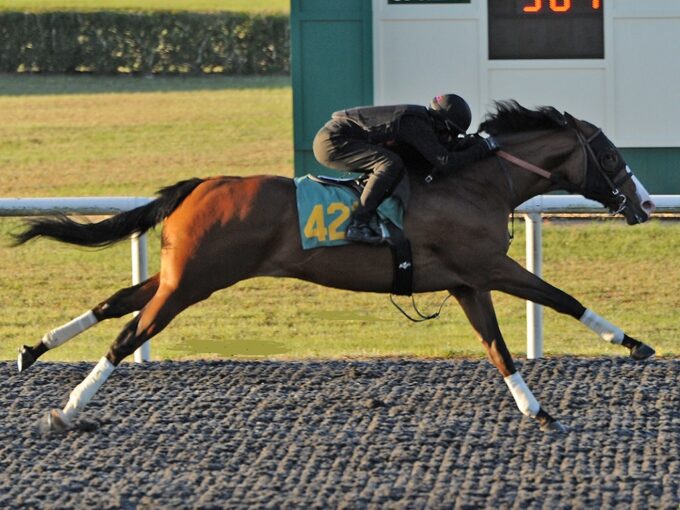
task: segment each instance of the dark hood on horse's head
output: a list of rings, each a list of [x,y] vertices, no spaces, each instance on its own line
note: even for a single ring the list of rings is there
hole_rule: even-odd
[[[550,129],[557,129],[567,127],[567,121],[564,115],[558,111],[553,107],[548,106],[540,107],[535,110],[531,110],[524,107],[514,100],[507,101],[495,101],[495,106],[496,112],[488,114],[483,122],[479,125],[479,131],[483,131],[491,135],[497,135],[505,133]]]

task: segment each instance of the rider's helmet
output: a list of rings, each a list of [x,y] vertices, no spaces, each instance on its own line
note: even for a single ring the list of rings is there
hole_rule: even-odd
[[[439,95],[433,98],[429,107],[430,111],[434,113],[434,116],[439,118],[450,132],[456,135],[465,134],[471,123],[471,111],[467,102],[461,97],[455,94],[447,94],[443,95]]]

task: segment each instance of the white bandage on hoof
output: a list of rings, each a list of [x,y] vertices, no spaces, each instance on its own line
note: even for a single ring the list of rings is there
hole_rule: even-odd
[[[91,310],[63,325],[52,330],[42,338],[42,343],[49,349],[55,348],[70,339],[98,323],[97,319]]]
[[[540,410],[540,406],[532,393],[527,386],[519,372],[515,372],[514,374],[504,378],[505,381],[512,394],[519,409],[524,415],[535,418]]]
[[[607,321],[591,310],[587,308],[582,317],[579,319],[583,324],[596,333],[605,341],[615,344],[621,344],[624,337],[624,332],[620,329]]]
[[[80,413],[108,378],[116,367],[104,356],[89,374],[70,394],[68,403],[63,410],[63,414],[68,422],[72,422],[76,416]]]

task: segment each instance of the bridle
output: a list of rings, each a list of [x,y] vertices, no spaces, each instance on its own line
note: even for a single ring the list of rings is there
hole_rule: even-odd
[[[586,173],[590,170],[590,163],[594,161],[596,169],[608,186],[611,193],[612,205],[606,205],[613,215],[623,212],[627,205],[627,198],[619,189],[633,176],[625,162],[620,156],[617,150],[604,134],[600,127],[587,139],[576,126],[575,130],[581,144],[586,151],[588,160]],[[586,188],[583,193],[588,199],[592,194]]]
[[[614,147],[599,127],[592,135],[586,138],[577,125],[575,119],[565,112],[565,127],[570,127],[575,133],[584,155],[584,161],[585,173],[583,187],[577,186],[556,174],[502,150],[496,152],[497,156],[515,165],[557,184],[566,191],[577,192],[588,198],[596,200],[604,204],[613,215],[623,212],[627,206],[627,199],[620,189],[633,175]],[[587,180],[592,168],[596,170],[609,188],[610,195],[605,196],[588,187]],[[617,165],[610,170],[605,167]]]

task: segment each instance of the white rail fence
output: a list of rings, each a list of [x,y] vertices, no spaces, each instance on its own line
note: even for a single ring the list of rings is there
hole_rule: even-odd
[[[148,203],[153,199],[142,197],[79,197],[75,198],[0,198],[0,217],[16,217],[39,216],[60,213],[71,215],[112,215],[138,207]],[[542,272],[542,214],[584,213],[589,214],[607,214],[600,204],[579,196],[565,195],[543,195],[534,198],[520,205],[515,212],[524,215],[526,227],[526,251],[527,269],[540,277]],[[542,306],[527,301],[527,355],[530,360],[543,357],[543,313]],[[137,284],[148,278],[148,260],[146,235],[131,237],[131,261],[132,283]],[[656,205],[658,213],[680,213],[680,195],[653,195],[652,199]],[[134,353],[135,362],[150,361],[150,346],[148,342]]]
[[[139,207],[152,201],[152,199],[143,197],[66,197],[64,198],[0,198],[0,217],[18,217],[39,216],[62,213],[69,215],[76,215],[108,216]],[[136,236],[131,236],[131,263],[132,285],[139,283],[148,278],[148,248],[146,235]],[[147,342],[134,352],[134,362],[151,361],[150,342]]]

